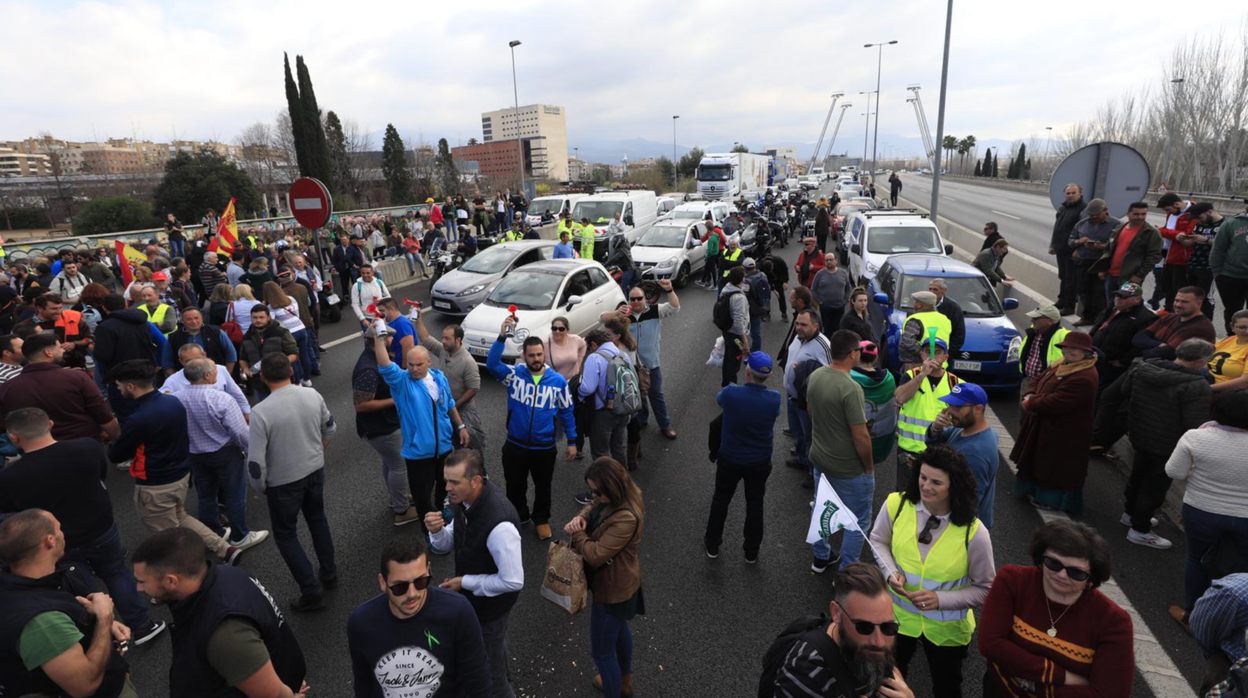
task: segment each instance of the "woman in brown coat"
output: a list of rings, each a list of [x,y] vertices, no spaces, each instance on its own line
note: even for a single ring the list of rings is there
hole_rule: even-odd
[[[645,613],[638,551],[644,529],[644,509],[640,490],[620,463],[609,457],[599,457],[586,470],[585,481],[594,500],[566,525],[564,530],[570,537],[571,547],[583,556],[593,599],[591,618],[591,654],[599,673],[593,683],[609,698],[628,697],[633,694],[631,670],[633,643],[628,622],[636,615]]]
[[[1062,510],[1072,514],[1080,514],[1082,510],[1082,489],[1086,477],[1098,381],[1095,355],[1091,336],[1083,332],[1069,332],[1059,346],[1064,357],[1032,382],[1023,398],[1023,414],[1020,432],[1010,457],[1019,466],[1014,495],[1028,498],[1038,508]]]

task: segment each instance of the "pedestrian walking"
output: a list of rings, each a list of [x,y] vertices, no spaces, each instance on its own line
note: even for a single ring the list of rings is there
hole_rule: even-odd
[[[478,364],[464,345],[464,333],[461,325],[453,324],[444,326],[439,340],[429,333],[423,322],[423,314],[418,310],[416,324],[418,343],[427,349],[432,356],[438,359],[440,369],[448,382],[458,413],[468,427],[470,438],[470,447],[484,453],[486,436],[476,405],[475,397],[481,388],[481,376]]]
[[[899,195],[903,188],[903,183],[896,172],[890,174],[889,180],[890,190],[890,202],[892,208],[897,208]]]
[[[261,362],[260,377],[270,394],[268,399],[256,405],[250,422],[248,475],[250,487],[267,498],[273,533],[279,552],[299,587],[301,595],[289,605],[296,612],[320,609],[323,605],[323,591],[337,588],[338,580],[335,553],[324,505],[325,470],[324,449],[336,431],[336,423],[319,392],[292,384],[293,368],[287,355],[274,353],[265,356]],[[308,528],[319,565],[319,574],[315,573],[298,537],[297,523],[301,512]]]
[[[246,331],[240,348],[241,360],[239,367],[242,374],[248,381],[251,388],[256,392],[258,401],[264,400],[269,395],[269,389],[260,375],[262,360],[270,355],[282,355],[293,367],[299,360],[299,346],[291,332],[274,319],[268,306],[257,302],[251,307],[249,315],[250,325]]]
[[[720,331],[723,344],[723,363],[721,371],[721,387],[736,383],[741,363],[746,351],[747,334],[749,329],[749,311],[744,286],[744,269],[738,267],[727,271],[726,282],[720,291],[714,308],[713,319],[716,326]]]
[[[419,521],[420,517],[409,498],[409,485],[406,463],[401,454],[403,443],[398,412],[387,383],[381,378],[374,348],[375,329],[371,327],[364,332],[364,347],[353,369],[352,376],[352,391],[357,435],[366,440],[381,459],[382,473],[396,527]]]

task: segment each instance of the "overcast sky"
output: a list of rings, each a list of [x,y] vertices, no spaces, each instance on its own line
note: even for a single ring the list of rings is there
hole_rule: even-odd
[[[516,60],[520,102],[565,105],[570,145],[637,137],[670,143],[673,114],[679,114],[677,140],[683,145],[743,142],[755,148],[780,141],[815,142],[833,91],[843,91],[854,106],[847,111],[842,133],[862,133],[864,94],[875,87],[877,51],[862,44],[896,39],[901,43],[884,48],[879,133],[918,136],[905,85],[919,83],[933,134],[936,128],[945,4],[937,0],[883,0],[879,2],[692,0],[441,2],[278,0],[35,2],[0,0],[0,14],[7,26],[4,60],[0,62],[0,140],[25,138],[46,131],[70,140],[131,136],[161,141],[176,137],[234,142],[242,129],[285,108],[281,52],[301,53],[309,65],[320,106],[379,134],[390,121],[404,133],[458,143],[480,135],[480,112],[511,106],[513,98],[508,40],[520,39]],[[1200,32],[1237,38],[1245,13],[1243,0],[1199,0],[1199,22],[1183,21],[1184,10],[1165,0],[1048,0],[1040,2],[955,1],[946,132],[1004,139],[1027,138],[1091,117],[1106,97],[1156,82],[1173,47]]]

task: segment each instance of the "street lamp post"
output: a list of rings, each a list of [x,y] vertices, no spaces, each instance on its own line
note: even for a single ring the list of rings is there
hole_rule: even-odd
[[[930,213],[931,221],[936,222],[937,218],[941,169],[940,149],[943,143],[946,98],[953,4],[953,0],[948,0],[943,54],[941,84],[938,112],[938,124],[936,138],[934,142],[934,156],[933,179]]]
[[[1169,182],[1170,178],[1171,160],[1171,150],[1174,128],[1174,115],[1177,111],[1178,104],[1185,78],[1184,77],[1175,78],[1170,81],[1178,94],[1175,100],[1175,105],[1171,108],[1168,123],[1167,133],[1164,150],[1161,183],[1165,185],[1168,190],[1172,188]]]
[[[864,147],[861,165],[866,166],[867,145],[870,131],[871,107],[871,91],[864,91],[859,94],[867,96],[867,106],[865,115],[864,132]],[[878,103],[877,105],[877,114],[878,112]]]
[[[864,48],[878,47],[877,66],[877,78],[876,99],[877,103],[875,115],[875,138],[873,139],[871,177],[874,179],[876,167],[876,144],[878,140],[878,123],[880,92],[881,85],[882,53],[883,46],[897,44],[898,40],[890,40],[892,41],[872,44],[865,44]]]
[[[1052,146],[1052,133],[1053,127],[1049,126],[1046,126],[1046,141],[1045,162],[1046,168],[1051,166]],[[1051,177],[1053,171],[1049,171],[1049,176]]]
[[[520,171],[520,188],[523,193],[525,189],[524,164],[521,139],[519,107],[518,104],[518,88],[516,78],[516,74],[514,54],[514,48],[522,44],[519,40],[511,40],[508,45],[510,46],[513,75],[513,94],[515,109],[515,124],[519,171]]]
[[[673,189],[678,191],[678,172],[676,154],[677,149],[676,138],[676,120],[680,119],[679,115],[672,115],[673,131],[673,156],[672,160],[673,168],[673,181],[674,179]]]

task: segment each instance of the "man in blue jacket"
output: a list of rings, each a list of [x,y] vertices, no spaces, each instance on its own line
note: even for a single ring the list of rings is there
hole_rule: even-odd
[[[576,430],[572,399],[567,381],[563,376],[546,366],[542,341],[533,335],[525,339],[522,346],[523,365],[507,366],[502,362],[505,340],[516,323],[515,317],[507,316],[487,358],[487,370],[508,388],[507,438],[502,453],[507,498],[517,510],[522,524],[532,520],[539,540],[548,540],[552,534],[550,525],[551,487],[557,454],[555,431],[556,416],[562,420],[567,444],[567,461],[576,458]],[[534,481],[535,495],[531,516],[527,501],[527,486],[530,475]]]

